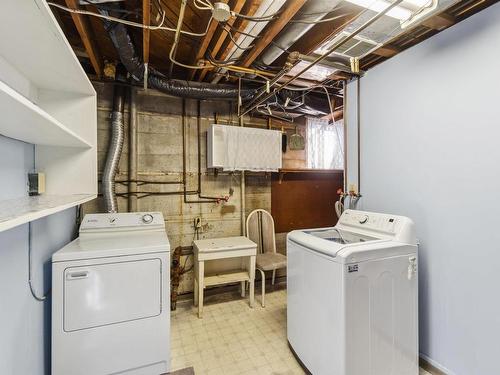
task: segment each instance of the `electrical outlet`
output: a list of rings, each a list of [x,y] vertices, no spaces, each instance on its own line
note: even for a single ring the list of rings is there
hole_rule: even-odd
[[[357,185],[355,184],[349,184],[348,187],[348,193],[352,193],[357,194]]]

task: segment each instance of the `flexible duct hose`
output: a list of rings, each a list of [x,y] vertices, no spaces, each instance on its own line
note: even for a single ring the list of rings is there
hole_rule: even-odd
[[[147,76],[148,86],[170,95],[178,97],[202,100],[235,100],[238,96],[238,88],[230,85],[216,84],[183,80],[169,79],[159,72],[149,67]],[[119,55],[121,61],[130,75],[138,82],[142,82],[144,78],[145,67],[141,59],[137,54],[131,37],[125,25],[105,20],[104,25]],[[304,105],[286,112],[293,113],[299,113],[309,115],[329,114],[328,103],[320,97],[314,96],[306,96]],[[256,93],[258,89],[248,88],[241,88],[241,96],[243,101],[251,99]],[[281,90],[278,96],[284,101],[288,97],[296,97],[298,93],[287,90]],[[107,15],[114,15],[106,10],[101,10],[100,12]],[[114,6],[119,7],[116,3]]]
[[[125,90],[122,85],[115,85],[114,94],[112,117],[111,119],[110,138],[107,155],[102,178],[102,190],[106,212],[114,213],[118,212],[117,202],[115,190],[115,177],[117,172],[124,141],[124,98]]]
[[[238,88],[234,86],[189,81],[185,80],[167,79],[163,74],[149,67],[147,80],[148,86],[154,88],[167,94],[179,97],[195,99],[206,99],[219,100],[236,99],[238,96]],[[141,82],[144,77],[144,64],[137,54],[134,45],[125,25],[113,23],[105,19],[104,24],[117,51],[122,63],[133,78],[137,81]],[[241,95],[243,100],[250,98],[257,91],[254,89],[241,89]],[[110,12],[100,10],[106,14]]]

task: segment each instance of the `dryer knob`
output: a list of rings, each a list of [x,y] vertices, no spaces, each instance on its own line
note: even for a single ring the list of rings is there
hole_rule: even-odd
[[[152,223],[153,221],[153,216],[150,214],[146,214],[142,216],[142,219],[143,223],[148,224]]]
[[[369,219],[369,216],[367,215],[365,215],[359,219],[359,223],[361,224],[365,224]]]

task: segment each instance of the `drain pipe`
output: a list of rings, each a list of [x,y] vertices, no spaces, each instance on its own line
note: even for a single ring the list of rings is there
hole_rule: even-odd
[[[242,236],[246,236],[246,194],[245,175],[245,171],[241,171],[240,178],[240,184],[241,206],[241,232]],[[239,126],[242,127],[244,126],[243,121],[243,116],[242,116],[240,117],[239,118]]]
[[[128,196],[128,212],[137,212],[137,155],[138,151],[137,138],[137,123],[136,90],[135,86],[130,88],[129,105],[129,143],[128,176],[129,181],[128,188],[129,195]]]
[[[245,202],[246,196],[245,173],[245,171],[241,171],[240,178],[240,189],[241,211],[241,235],[246,237],[246,200]],[[237,111],[239,123],[239,126],[242,127],[244,126],[243,120],[243,116],[240,116],[241,110],[241,97],[239,94],[237,105]],[[241,77],[238,81],[238,89],[241,93]]]
[[[188,200],[188,194],[192,193],[187,190],[187,157],[186,142],[187,138],[186,129],[187,126],[186,121],[186,99],[182,98],[182,141],[183,173],[182,181],[183,185],[183,189],[184,203],[188,204],[197,203],[214,203],[218,204],[222,202],[226,202],[229,200],[229,196],[223,197],[215,197],[203,195],[201,181],[201,153],[200,151],[201,147],[200,143],[201,133],[201,117],[200,102],[198,101],[197,131],[198,153],[198,185],[197,190],[193,192],[198,196],[199,200]]]
[[[114,92],[113,107],[111,121],[110,138],[107,155],[102,178],[102,186],[105,208],[105,212],[114,213],[118,212],[115,184],[115,177],[117,173],[120,158],[123,146],[124,138],[124,127],[123,122],[125,89],[123,85],[114,85]],[[122,74],[119,78],[123,78]]]

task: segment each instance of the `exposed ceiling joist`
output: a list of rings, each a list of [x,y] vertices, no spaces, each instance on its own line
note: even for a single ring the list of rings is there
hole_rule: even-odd
[[[221,31],[211,49],[211,53],[214,58],[220,50],[228,34],[226,30],[221,28]],[[236,2],[231,10],[237,13],[239,13],[245,4],[245,0],[236,0]],[[200,72],[199,81],[203,81],[205,77],[209,70],[210,69],[204,69]],[[234,23],[236,19],[233,17],[226,22],[226,27],[230,28]]]
[[[423,21],[422,24],[423,25],[432,29],[437,30],[441,30],[445,28],[449,27],[457,22],[456,18],[453,16],[444,12],[443,12]]]
[[[340,107],[340,109],[335,109],[333,113],[334,121],[337,121],[343,118],[343,107]],[[322,117],[322,119],[330,121],[332,120],[332,115],[331,113]]]
[[[401,51],[401,49],[396,47],[389,44],[380,47],[372,52],[374,54],[380,56],[387,57],[391,57],[397,54]]]
[[[210,24],[205,35],[200,43],[198,51],[195,57],[192,61],[191,65],[197,65],[199,60],[203,59],[206,51],[214,35],[218,25],[218,23],[215,19],[211,19]],[[192,81],[197,71],[194,69],[192,69],[189,74],[187,78]],[[227,0],[225,0],[224,3],[227,3]]]
[[[258,40],[253,48],[245,57],[243,61],[240,65],[245,67],[249,67],[255,60],[264,50],[302,7],[308,0],[295,0],[288,3],[288,4],[284,10],[274,22],[269,26],[265,30],[264,35]]]
[[[101,78],[103,74],[103,62],[94,38],[90,24],[87,18],[79,14],[75,13],[71,13],[71,16],[85,48],[91,62],[93,68],[98,77]],[[65,0],[66,5],[70,8],[74,9],[78,9],[80,8],[78,0]]]

